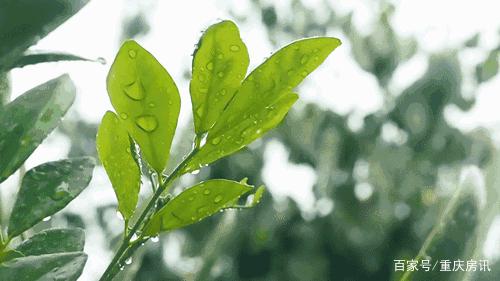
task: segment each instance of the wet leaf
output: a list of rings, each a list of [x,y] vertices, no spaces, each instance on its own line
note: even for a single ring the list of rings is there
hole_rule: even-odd
[[[33,256],[58,253],[71,252],[79,252],[84,250],[85,235],[83,230],[78,228],[66,229],[60,229],[51,229],[45,230],[34,235],[17,246],[15,250],[25,256]]]
[[[5,281],[13,281],[56,280],[73,281],[78,279],[82,272],[88,256],[82,252],[75,252],[73,253],[60,253],[17,258],[0,264],[0,280]]]
[[[45,218],[50,216],[62,209],[71,201],[78,196],[89,183],[91,179],[94,165],[93,159],[85,157],[83,158],[75,158],[45,163],[28,171],[24,177],[19,191],[18,196],[13,208],[9,223],[8,232],[9,237],[14,237],[20,234]]]
[[[2,158],[0,162],[0,182],[4,181],[10,175],[15,172],[35,149],[59,123],[61,119],[74,101],[75,95],[75,88],[68,75],[63,75],[36,87],[30,90],[5,106],[0,116],[0,154]]]
[[[78,11],[90,1],[88,0],[20,0],[16,1],[2,1],[0,12],[0,43],[0,66],[10,65],[21,56],[26,50],[59,26]]]
[[[118,208],[123,217],[127,220],[132,216],[137,204],[140,187],[140,169],[132,153],[132,146],[135,145],[131,140],[129,135],[117,116],[112,112],[108,111],[104,116],[98,131],[96,142],[98,154],[111,182],[118,200]]]
[[[169,157],[170,148],[177,124],[180,107],[180,99],[177,87],[169,74],[151,54],[134,41],[126,41],[120,49],[111,68],[107,78],[107,87],[111,102],[121,120],[132,137],[139,145],[144,158],[155,171],[161,173],[165,167]]]
[[[163,231],[168,231],[186,226],[195,223],[224,209],[238,207],[237,201],[239,197],[252,190],[253,186],[247,185],[244,181],[238,182],[227,180],[218,179],[202,182],[187,189],[174,198],[155,214],[145,229],[145,234],[149,236],[154,236]],[[260,195],[263,191],[258,191]]]
[[[339,40],[334,38],[310,38],[295,42],[281,49],[253,71],[244,81],[241,87],[221,115],[214,127],[209,130],[206,143],[192,159],[186,167],[185,172],[196,170],[201,167],[233,153],[247,145],[278,125],[299,96],[291,92],[305,77],[320,65],[335,48],[341,44]]]
[[[190,83],[190,89],[195,129],[196,134],[201,135],[210,129],[215,123],[229,101],[231,100],[246,74],[249,63],[249,57],[247,49],[240,37],[239,31],[236,25],[230,21],[223,21],[209,27],[201,38],[198,44],[198,48],[195,52],[193,62],[192,79]]]

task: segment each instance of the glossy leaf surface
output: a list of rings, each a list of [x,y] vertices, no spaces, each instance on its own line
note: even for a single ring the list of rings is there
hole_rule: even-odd
[[[170,201],[154,215],[145,230],[145,235],[153,236],[163,231],[168,231],[186,226],[197,222],[226,208],[234,207],[239,197],[252,190],[253,187],[243,182],[239,182],[218,179],[216,180],[209,180],[198,184],[184,191]]]
[[[193,157],[184,172],[192,171],[235,152],[260,137],[265,133],[279,124],[298,97],[291,92],[304,78],[321,64],[333,50],[341,44],[339,40],[334,38],[310,38],[295,42],[281,49],[253,71],[245,80],[212,129],[208,131],[206,143],[195,157]]]
[[[104,116],[98,131],[96,142],[98,154],[111,182],[118,200],[118,208],[123,217],[127,220],[132,216],[137,204],[140,186],[140,168],[132,153],[132,146],[134,145],[123,125],[118,118],[113,112],[108,111]]]
[[[193,62],[192,79],[190,83],[190,89],[193,111],[193,115],[196,133],[201,134],[209,130],[215,123],[229,101],[231,100],[246,74],[249,63],[249,58],[247,49],[241,38],[237,27],[232,21],[223,21],[209,27],[201,38],[194,55]]]
[[[25,256],[31,256],[69,252],[79,252],[83,251],[85,242],[85,235],[83,230],[78,228],[66,229],[51,229],[45,230],[34,235],[17,246],[15,250]]]
[[[23,54],[26,49],[40,40],[76,13],[90,1],[88,0],[17,0],[15,1],[1,1],[0,18],[0,58],[0,66],[10,65],[19,57]]]
[[[170,148],[177,124],[180,107],[180,99],[177,87],[169,74],[151,54],[134,41],[127,41],[121,47],[107,77],[107,87],[111,102],[129,133],[138,144],[145,159],[154,170],[161,173],[165,167],[169,157]]]
[[[0,116],[0,153],[1,157],[0,166],[0,183],[4,180],[18,169],[27,158],[58,124],[73,102],[75,97],[75,88],[68,75],[63,75],[36,87],[30,90],[5,106]]]
[[[8,231],[9,237],[14,237],[20,234],[45,218],[52,215],[63,208],[86,188],[91,179],[94,165],[93,159],[84,157],[86,158],[77,158],[45,163],[28,171],[24,177],[18,195],[17,199],[14,205],[9,223]]]
[[[17,258],[0,264],[0,280],[5,281],[38,281],[55,280],[74,281],[78,279],[82,272],[88,256],[82,252],[75,252],[73,253],[61,253]]]

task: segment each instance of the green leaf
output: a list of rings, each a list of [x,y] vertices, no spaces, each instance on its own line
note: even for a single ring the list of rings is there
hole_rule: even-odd
[[[341,44],[339,40],[334,38],[310,38],[295,42],[281,49],[253,71],[245,80],[212,129],[208,131],[206,143],[192,159],[182,172],[192,171],[237,151],[247,145],[278,125],[299,96],[291,92],[305,77],[321,64],[334,49]]]
[[[24,177],[18,195],[18,197],[14,205],[9,223],[8,232],[9,237],[14,237],[20,234],[45,218],[52,215],[62,209],[71,201],[79,195],[91,180],[94,164],[94,160],[85,156],[84,158],[75,158],[45,163],[28,171]]]
[[[485,61],[481,63],[476,66],[476,78],[478,83],[482,83],[487,81],[496,76],[499,70],[499,63],[498,59],[500,52],[500,51],[494,50],[488,55],[488,56]]]
[[[17,258],[0,264],[0,280],[5,281],[35,281],[55,280],[74,281],[78,279],[82,272],[88,256],[82,252],[75,252],[73,253],[61,253]]]
[[[90,1],[88,0],[18,0],[16,1],[2,1],[0,12],[0,52],[0,68],[6,65],[10,65],[20,57],[26,50],[59,26],[78,11]]]
[[[9,102],[10,96],[10,82],[8,74],[0,72],[0,116],[1,114],[4,106]]]
[[[58,124],[73,102],[75,97],[75,88],[68,75],[63,75],[36,87],[30,90],[5,106],[0,116],[0,154],[2,158],[0,162],[0,183],[17,170],[35,149],[48,135]]]
[[[238,207],[237,200],[243,195],[253,189],[253,186],[247,185],[244,181],[238,182],[227,180],[218,179],[202,182],[187,189],[171,200],[153,216],[145,229],[145,234],[149,236],[154,236],[163,231],[168,231],[186,226],[195,223],[224,209]]]
[[[107,87],[111,102],[129,133],[138,144],[145,159],[154,170],[161,174],[167,163],[180,109],[180,99],[178,90],[174,82],[168,73],[153,56],[134,41],[126,41],[120,49],[110,70],[107,80]]]
[[[127,220],[132,216],[137,204],[140,187],[140,169],[138,164],[134,158],[131,149],[134,144],[126,130],[121,123],[118,117],[112,112],[108,111],[104,116],[98,131],[96,142],[99,157],[108,175],[113,187],[118,200],[118,208],[123,217]]]
[[[231,100],[246,74],[249,63],[249,57],[247,49],[240,37],[239,31],[236,25],[230,21],[223,21],[209,27],[201,38],[198,44],[198,49],[195,51],[193,61],[192,79],[190,83],[190,88],[195,128],[195,132],[200,135],[206,132],[213,126],[228,103]]]
[[[66,229],[50,229],[37,233],[30,238],[22,242],[15,250],[21,253],[25,256],[33,256],[58,253],[71,252],[79,252],[83,251],[85,242],[85,235],[83,230],[78,228]]]
[[[5,69],[19,68],[25,66],[32,65],[42,63],[54,62],[63,61],[80,61],[99,62],[104,63],[103,59],[94,60],[67,53],[57,52],[30,52],[26,54],[14,61],[12,65]]]

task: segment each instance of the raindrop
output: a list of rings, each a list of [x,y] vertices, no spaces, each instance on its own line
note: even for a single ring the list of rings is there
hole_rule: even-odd
[[[128,147],[127,146],[126,151],[127,153],[131,153],[131,149]]]
[[[210,194],[210,190],[209,189],[205,189],[203,193],[205,195],[209,195]]]
[[[307,55],[303,55],[300,61],[301,64],[303,64],[307,63],[308,59],[308,56]]]
[[[155,103],[151,102],[147,105],[151,108],[154,108],[155,107]]]
[[[195,170],[190,173],[194,175],[199,174],[200,170],[198,169],[199,170]]]
[[[241,48],[237,45],[232,45],[230,48],[231,51],[234,52],[238,52],[240,49]]]
[[[43,221],[46,222],[50,220],[51,218],[51,216],[48,216],[44,218]]]
[[[223,89],[218,93],[223,96],[226,94],[226,90],[224,89]]]
[[[199,89],[200,93],[204,94],[208,93],[208,89],[206,88],[201,88]]]
[[[137,54],[135,50],[130,50],[129,49],[128,54],[130,58],[135,58]]]
[[[120,113],[120,117],[125,120],[129,117],[128,116],[126,113]]]
[[[105,59],[106,58],[100,57],[99,57],[95,60],[98,62],[102,64],[103,65],[105,65],[107,63]]]
[[[159,237],[157,236],[153,237],[152,236],[151,240],[154,244],[155,243],[159,242]]]
[[[130,241],[133,242],[137,240],[138,238],[137,234],[135,233],[134,232],[133,236],[132,236]]]
[[[213,62],[209,61],[211,62],[207,63],[206,68],[211,71],[211,69],[212,71],[214,67]]]
[[[304,77],[305,77],[309,74],[308,73],[307,71],[303,71],[302,73],[301,71],[301,76]]]
[[[193,201],[195,197],[194,196],[190,196],[188,199],[189,201]]]
[[[199,81],[203,82],[204,80],[205,82],[205,76],[201,74],[198,76]]]
[[[147,132],[151,132],[155,130],[157,128],[158,124],[157,120],[154,116],[150,115],[143,115],[141,116],[136,118],[136,123],[138,127]]]
[[[203,113],[203,111],[204,111],[202,106],[200,106],[196,111],[197,116],[202,117]]]
[[[222,196],[221,195],[217,195],[214,199],[214,203],[217,204],[221,202],[222,200]]]
[[[221,142],[221,138],[219,137],[214,138],[211,142],[213,145],[216,145],[220,143]]]
[[[217,76],[218,74],[218,77],[221,77],[221,79],[224,75],[224,73],[222,72],[218,72]]]
[[[126,258],[125,264],[130,265],[132,263],[132,259],[130,256],[127,260]]]
[[[196,217],[192,216],[191,219],[193,221],[197,220],[196,219]]]
[[[223,59],[224,55],[221,53],[217,55],[218,60],[219,59]]]

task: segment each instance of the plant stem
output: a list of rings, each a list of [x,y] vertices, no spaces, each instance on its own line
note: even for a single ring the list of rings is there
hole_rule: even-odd
[[[116,274],[115,268],[122,265],[120,263],[124,260],[128,259],[132,253],[128,250],[133,246],[135,241],[131,241],[134,235],[138,233],[140,227],[144,226],[143,222],[147,221],[147,218],[150,213],[156,206],[161,195],[175,179],[179,177],[181,172],[187,164],[190,159],[198,152],[198,146],[196,146],[173,171],[171,174],[166,177],[164,182],[160,184],[159,188],[155,192],[145,208],[140,215],[118,249],[115,255],[100,279],[100,281],[109,281],[113,279]]]

